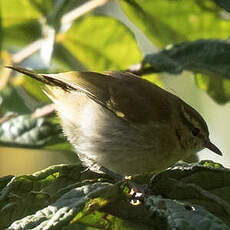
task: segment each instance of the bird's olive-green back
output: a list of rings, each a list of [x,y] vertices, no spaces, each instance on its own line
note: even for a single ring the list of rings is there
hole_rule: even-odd
[[[105,107],[116,114],[116,116],[131,122],[146,123],[150,121],[164,122],[165,121],[169,122],[171,120],[172,112],[178,109],[177,106],[179,98],[155,85],[133,74],[120,72],[107,72],[106,74],[102,74],[93,72],[70,72],[55,74],[37,74],[27,69],[20,67],[14,66],[10,68],[30,76],[31,77],[50,85],[49,90],[55,90],[59,87],[68,92],[79,91],[86,93],[88,97]],[[176,108],[172,110],[172,106]]]

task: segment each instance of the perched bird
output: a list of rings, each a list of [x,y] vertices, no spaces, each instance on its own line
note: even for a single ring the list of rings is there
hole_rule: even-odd
[[[58,114],[60,118],[64,133],[72,145],[74,146],[79,157],[85,165],[95,171],[104,171],[101,169],[106,169],[122,176],[139,174],[151,172],[158,172],[169,167],[179,160],[187,158],[206,147],[217,154],[222,155],[221,151],[213,144],[209,141],[209,132],[206,123],[200,114],[194,109],[178,97],[151,83],[133,74],[126,72],[108,72],[104,74],[92,72],[70,72],[55,74],[38,74],[22,67],[14,66],[8,66],[8,67],[31,77],[46,84],[45,92],[54,103]]]

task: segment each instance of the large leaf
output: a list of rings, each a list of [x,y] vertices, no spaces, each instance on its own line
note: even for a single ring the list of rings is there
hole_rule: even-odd
[[[8,1],[1,1],[1,6],[0,4],[2,15],[2,23],[4,34],[5,34],[3,42],[3,47],[11,50],[17,48],[18,45],[26,45],[36,39],[41,35],[40,26],[38,20],[42,15],[40,13],[36,8],[32,6],[29,0],[24,0],[20,1],[14,0]]]
[[[48,120],[44,118],[34,118],[29,115],[21,115],[6,121],[1,124],[0,129],[0,144],[7,146],[12,146],[29,147],[38,148],[47,145],[56,144],[64,142],[64,139],[61,134],[61,129],[59,125],[55,124]]]
[[[164,199],[156,196],[152,196],[146,199],[145,205],[149,208],[151,214],[154,215],[161,213],[162,217],[166,217],[166,222],[170,229],[185,230],[212,230],[216,229],[229,230],[229,227],[225,224],[222,221],[200,206],[196,205],[190,205],[190,203],[184,202],[180,202],[176,200]]]
[[[199,40],[192,42],[186,42],[178,44],[154,54],[147,55],[144,59],[142,68],[140,72],[144,73],[165,72],[176,74],[180,73],[184,70],[188,70],[195,73],[199,73],[196,77],[196,81],[199,87],[207,92],[216,102],[221,103],[225,103],[229,101],[230,97],[230,45],[228,41],[220,40]]]
[[[191,203],[203,206],[204,208],[220,218],[226,223],[230,226],[229,215],[230,217],[230,199],[229,195],[230,189],[230,170],[226,169],[219,164],[209,161],[204,161],[194,164],[179,164],[170,169],[155,176],[152,180],[151,184],[152,192],[156,195],[161,195],[166,198],[187,201]]]
[[[84,65],[84,64],[79,61],[73,54],[71,51],[70,51],[60,43],[56,43],[58,44],[55,44],[54,55],[53,54],[54,58],[53,60],[59,65],[57,67],[56,65],[55,71],[59,72],[68,71],[71,69],[71,71],[86,71],[87,69]]]
[[[75,22],[72,26],[66,33],[61,35],[58,40],[69,52],[85,66],[89,69],[96,71],[108,70],[115,69],[117,70],[126,68],[130,65],[139,61],[141,57],[141,55],[133,35],[123,24],[116,20],[109,17],[103,16],[89,16]]]
[[[2,47],[3,35],[4,37],[3,32],[2,25],[2,21],[1,10],[0,12],[0,53],[1,51]],[[0,6],[1,8],[1,4]]]
[[[41,29],[38,21],[36,20],[26,20],[21,23],[16,22],[13,24],[3,28],[4,32],[3,47],[5,49],[10,49],[11,52],[12,50],[13,49],[18,49],[17,45],[18,46],[25,46],[38,39],[41,37]]]
[[[197,73],[202,73],[214,75],[217,75],[222,78],[230,78],[230,45],[228,41],[222,40],[198,40],[191,42],[185,42],[172,46],[157,53],[147,55],[143,60],[144,64],[150,64],[153,72],[167,72],[176,74],[180,73],[184,70],[188,70]]]
[[[32,175],[27,175],[16,177],[9,176],[0,179],[0,186],[1,190],[0,197],[0,209],[5,213],[1,212],[1,217],[0,228],[2,229],[6,227],[15,220],[31,214],[45,207],[56,200],[76,186],[81,186],[85,184],[84,182],[80,183],[81,180],[84,180],[84,175],[80,172],[84,170],[80,165],[62,165],[58,166],[53,166]],[[92,179],[97,178],[96,174],[92,174]],[[79,182],[79,185],[76,183]]]
[[[5,113],[11,111],[18,113],[20,113],[31,112],[27,105],[26,105],[24,100],[22,99],[18,93],[18,89],[17,91],[16,87],[11,87],[7,86],[2,90],[0,92],[1,110]]]
[[[150,180],[151,176],[140,176],[133,179],[136,181],[149,184],[149,192],[144,195],[142,199],[132,196],[127,189],[127,182],[122,182],[113,184],[113,181],[104,175],[100,175],[89,171],[84,171],[80,165],[65,165],[53,166],[36,174],[16,177],[9,176],[0,179],[0,208],[2,211],[0,226],[3,228],[10,225],[9,229],[13,230],[18,229],[22,230],[31,229],[43,229],[44,225],[47,229],[133,229],[148,229],[211,230],[217,229],[228,230],[230,225],[229,219],[230,215],[229,207],[230,205],[229,195],[230,189],[230,171],[224,168],[219,164],[207,161],[204,161],[199,164],[179,164],[155,176]]]
[[[40,18],[41,16],[40,12],[34,7],[33,6],[29,0],[20,0],[22,1],[15,0],[12,0],[8,1],[1,1],[1,9],[3,22],[3,26],[6,27],[13,24],[18,23],[18,24],[24,22],[25,20],[29,20],[36,19]]]
[[[230,11],[230,2],[227,0],[214,0],[217,5],[219,5],[219,6],[224,8],[225,10]]]
[[[219,38],[226,38],[228,35],[228,30],[229,24],[227,21],[223,21],[218,13],[219,10],[212,0],[201,1],[187,0],[176,1],[174,0],[144,0],[146,1],[138,0],[120,0],[121,7],[127,15],[148,37],[153,43],[159,46],[164,46],[170,43],[179,42],[187,40],[192,40],[200,38],[216,38],[217,34]]]

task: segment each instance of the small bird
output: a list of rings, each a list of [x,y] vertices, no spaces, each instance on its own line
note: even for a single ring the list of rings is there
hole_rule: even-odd
[[[178,97],[155,85],[129,72],[117,72],[113,71],[102,74],[94,72],[70,72],[55,74],[39,74],[24,68],[16,66],[7,66],[10,68],[45,83],[45,92],[55,105],[64,133],[72,145],[74,146],[79,157],[84,164],[94,171],[100,172],[104,169],[123,176],[131,176],[144,173],[154,172],[158,172],[171,166],[179,160],[185,160],[202,149],[207,148],[217,154],[222,155],[221,151],[209,140],[209,131],[206,123],[200,114],[194,109]]]

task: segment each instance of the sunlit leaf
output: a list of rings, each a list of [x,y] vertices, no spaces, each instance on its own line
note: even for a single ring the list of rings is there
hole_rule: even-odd
[[[36,8],[32,6],[30,1],[28,0],[19,0],[21,1],[15,0],[12,0],[8,1],[1,1],[1,8],[3,24],[4,27],[7,27],[16,23],[18,24],[22,23],[26,20],[31,20],[40,18],[42,16],[38,10],[36,10]]]
[[[0,53],[1,51],[2,47],[3,35],[4,37],[2,26],[2,21],[1,10],[0,13]],[[0,6],[1,8],[1,4]]]
[[[221,78],[218,76],[214,75],[196,74],[195,77],[196,82],[199,87],[203,90],[207,92],[206,93],[218,103],[220,104],[224,104],[230,101],[230,80]]]
[[[64,34],[59,37],[59,41],[69,52],[85,66],[89,69],[96,71],[109,70],[116,69],[116,70],[128,68],[131,64],[136,63],[140,60],[141,56],[140,52],[138,48],[134,37],[132,33],[123,24],[116,20],[109,17],[101,16],[90,16],[88,17],[77,21],[72,25],[71,29]]]
[[[148,37],[152,42],[158,46],[164,47],[165,45],[177,42],[181,42],[187,40],[192,40],[202,38],[216,38],[218,33],[218,38],[226,38],[228,35],[229,22],[223,20],[218,13],[218,8],[212,0],[203,1],[185,0],[178,1],[176,0],[144,0],[146,1],[138,0],[120,0],[121,7],[127,15]]]
[[[84,71],[87,69],[84,65],[84,64],[79,61],[73,54],[71,51],[70,51],[60,43],[57,43],[55,46],[53,57],[54,62],[59,64],[55,67],[55,71],[59,72],[64,71],[68,71],[72,70],[79,71]]]

